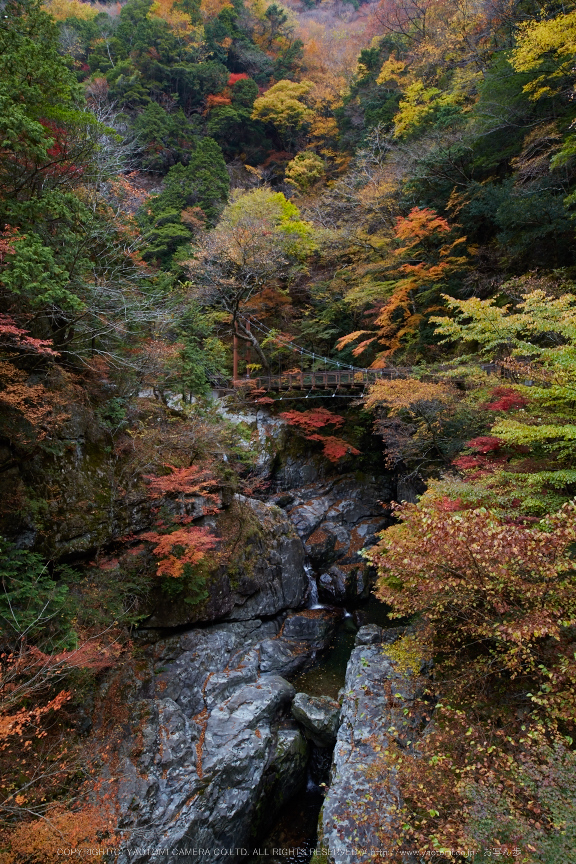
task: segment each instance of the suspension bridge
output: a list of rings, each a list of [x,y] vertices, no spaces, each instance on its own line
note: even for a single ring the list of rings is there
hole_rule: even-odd
[[[291,367],[285,371],[280,370],[275,373],[239,376],[238,371],[242,350],[239,346],[239,337],[234,334],[233,345],[233,375],[230,383],[232,388],[249,388],[263,392],[302,391],[329,391],[352,394],[363,392],[366,387],[382,379],[403,378],[410,374],[411,368],[387,367],[372,369],[358,367],[329,358],[298,345],[292,340],[272,330],[253,318],[242,319],[243,326],[249,333],[255,330],[260,332],[267,340],[291,352]],[[244,361],[249,364],[251,347],[249,343],[244,350]]]
[[[340,362],[300,346],[288,337],[278,333],[252,318],[246,318],[241,320],[245,329],[250,333],[252,329],[259,331],[267,340],[291,352],[292,368],[274,373],[239,376],[238,371],[240,357],[239,338],[234,334],[233,345],[233,377],[225,384],[228,390],[246,389],[258,392],[261,396],[265,393],[306,392],[306,396],[284,397],[277,398],[305,398],[323,395],[357,398],[365,393],[368,387],[379,381],[407,378],[413,374],[413,367],[397,367],[363,368]],[[522,375],[511,371],[497,363],[478,364],[485,373],[507,379],[513,383],[536,384],[536,380],[522,381]],[[249,367],[251,349],[249,345],[244,349],[244,360]],[[426,375],[424,380],[437,381],[444,380],[434,375]],[[463,387],[465,382],[452,378],[452,384]],[[549,386],[544,381],[541,386]]]
[[[382,368],[378,369],[346,370],[347,369],[323,371],[303,370],[295,372],[280,373],[275,375],[260,376],[250,379],[256,389],[277,392],[289,390],[361,390],[379,380],[406,377],[410,374],[408,369],[398,369]],[[245,379],[235,379],[234,387],[245,386]]]

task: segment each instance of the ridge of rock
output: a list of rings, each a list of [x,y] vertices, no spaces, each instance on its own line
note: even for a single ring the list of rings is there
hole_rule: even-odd
[[[400,793],[394,771],[386,760],[386,749],[392,745],[410,749],[417,734],[421,719],[417,711],[412,717],[405,713],[406,708],[410,709],[422,694],[424,679],[419,676],[420,668],[413,671],[404,668],[393,658],[387,645],[370,644],[357,646],[351,654],[347,669],[340,724],[333,759],[330,784],[320,816],[318,846],[329,850],[329,864],[366,864],[373,861],[377,850],[387,849],[387,854],[394,848],[390,838],[399,827]],[[366,637],[374,635],[373,628],[366,628]]]

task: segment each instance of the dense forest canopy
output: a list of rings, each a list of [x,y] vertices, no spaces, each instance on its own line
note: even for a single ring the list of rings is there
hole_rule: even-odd
[[[346,412],[343,399],[329,412],[319,402],[282,412],[285,421],[334,464],[363,459],[373,424],[389,469],[427,484],[419,502],[394,509],[396,523],[367,555],[379,574],[378,594],[397,616],[417,621],[421,647],[436,663],[428,701],[437,704],[434,723],[417,759],[390,754],[404,786],[404,833],[421,850],[521,845],[520,862],[567,862],[576,847],[574,728],[575,694],[576,293],[574,210],[576,203],[576,10],[573,5],[519,0],[380,0],[376,2],[227,0],[129,0],[122,4],[74,0],[2,0],[0,26],[0,465],[5,479],[0,606],[2,624],[0,758],[7,778],[0,790],[0,861],[10,864],[55,860],[56,836],[114,844],[112,811],[94,806],[89,790],[101,758],[65,741],[75,706],[93,681],[127,652],[144,595],[159,580],[176,595],[184,581],[198,604],[204,599],[209,563],[230,551],[183,511],[160,512],[161,496],[204,495],[205,515],[222,508],[221,488],[257,492],[254,457],[206,396],[232,378],[232,344],[238,342],[242,399],[280,414],[273,395],[249,387],[258,374],[315,368],[401,369],[400,377],[379,382]],[[46,467],[66,458],[70,427],[84,423],[96,470],[112,457],[122,473],[121,496],[144,486],[153,522],[137,539],[119,528],[112,546],[94,536],[92,576],[70,550],[60,556],[52,541],[59,485]]]

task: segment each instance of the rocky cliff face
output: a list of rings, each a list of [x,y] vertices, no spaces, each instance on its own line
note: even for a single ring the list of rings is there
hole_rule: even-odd
[[[210,596],[200,604],[187,604],[185,594],[176,602],[157,593],[150,600],[150,615],[143,625],[150,637],[166,628],[209,624],[146,646],[146,668],[130,695],[131,714],[139,719],[123,738],[118,796],[127,840],[118,864],[143,864],[151,859],[145,848],[161,848],[164,861],[199,860],[190,849],[243,849],[264,832],[277,811],[304,786],[310,743],[320,739],[290,713],[295,691],[287,679],[301,669],[326,645],[341,613],[336,609],[299,609],[309,597],[306,557],[319,576],[322,595],[332,603],[367,595],[368,584],[359,553],[389,522],[381,504],[394,496],[391,478],[347,473],[325,477],[313,458],[292,456],[278,467],[277,453],[285,430],[274,420],[261,464],[262,474],[276,490],[267,502],[238,496],[224,511],[201,522],[224,535],[224,523],[236,505],[253,521],[249,532],[241,535],[235,559],[212,573],[205,584]],[[339,707],[330,702],[330,734],[321,738],[323,746],[334,741]],[[349,706],[343,714],[345,725],[353,723]],[[242,851],[227,855],[229,861],[242,860]],[[267,434],[268,426],[259,422],[260,435]],[[294,481],[298,488],[285,488]]]
[[[132,722],[124,733],[119,755],[118,801],[126,839],[118,864],[143,864],[151,859],[150,848],[162,849],[162,859],[168,863],[199,860],[186,848],[241,849],[266,827],[275,814],[305,783],[308,743],[289,713],[295,690],[284,677],[303,664],[314,649],[326,645],[333,616],[321,609],[310,613],[283,615],[270,621],[252,620],[210,626],[143,647],[144,662],[133,679],[128,697]],[[227,857],[231,861],[242,860],[241,852]]]
[[[231,531],[238,534],[233,560],[209,573],[205,586],[209,596],[201,603],[194,604],[185,591],[177,599],[164,597],[160,591],[154,591],[149,604],[152,613],[143,626],[150,628],[164,628],[224,619],[243,620],[276,614],[280,609],[295,608],[303,603],[308,583],[304,571],[306,560],[315,574],[320,602],[339,604],[368,597],[373,578],[360,555],[361,550],[373,544],[378,533],[391,522],[382,505],[394,498],[395,486],[391,473],[379,476],[356,473],[335,474],[320,458],[303,453],[286,456],[282,448],[288,447],[286,437],[290,430],[284,423],[257,412],[253,420],[258,439],[260,476],[274,491],[265,502],[236,494],[232,509],[198,522],[212,528],[218,536]],[[234,523],[234,508],[243,510],[253,522],[253,529],[247,532]]]
[[[150,523],[150,507],[143,487],[124,467],[113,450],[114,443],[109,433],[98,421],[93,411],[78,403],[72,402],[66,405],[70,415],[50,444],[26,454],[7,447],[0,447],[0,494],[7,505],[0,515],[0,532],[16,540],[20,547],[33,548],[50,558],[88,553],[129,531],[144,530]]]
[[[326,731],[316,716],[327,706],[306,703],[308,725],[297,722],[291,711],[295,688],[287,680],[310,662],[327,644],[342,613],[336,608],[301,608],[315,595],[309,572],[317,575],[320,599],[335,605],[367,596],[369,581],[359,554],[389,522],[381,504],[394,496],[392,477],[340,472],[306,451],[304,442],[289,443],[287,426],[258,412],[253,421],[260,443],[258,471],[271,492],[267,500],[221,494],[219,512],[206,516],[201,495],[180,496],[178,515],[209,528],[222,541],[218,552],[190,585],[172,579],[169,592],[149,573],[154,560],[137,535],[151,529],[155,516],[143,480],[150,455],[146,449],[133,458],[130,440],[113,445],[90,411],[74,410],[55,456],[45,453],[5,474],[23,500],[33,494],[35,477],[42,476],[43,511],[30,507],[28,521],[9,526],[18,543],[57,558],[119,548],[118,539],[128,533],[129,541],[107,560],[109,578],[136,564],[153,586],[141,606],[137,659],[109,676],[94,723],[96,730],[106,728],[108,709],[117,704],[119,691],[129,716],[120,730],[116,768],[119,825],[126,838],[117,864],[143,864],[153,859],[152,848],[168,863],[201,860],[189,849],[241,849],[266,832],[277,811],[305,785],[310,746],[332,744],[338,720],[338,707],[330,702]],[[146,430],[153,428],[160,444],[173,425],[163,408],[151,407]],[[169,445],[184,454],[189,446],[181,429]],[[177,504],[169,496],[160,503],[169,515]],[[226,856],[231,861],[243,859],[242,851]]]
[[[320,816],[318,846],[329,850],[328,855],[316,859],[333,864],[362,864],[374,861],[379,849],[387,851],[381,855],[387,860],[406,860],[399,855],[395,858],[396,840],[401,834],[399,810],[401,799],[394,772],[386,758],[387,748],[410,749],[419,731],[423,715],[413,708],[422,695],[424,680],[420,674],[423,665],[413,647],[410,637],[401,638],[395,648],[382,643],[382,639],[395,640],[402,636],[399,630],[385,632],[373,625],[358,631],[357,646],[353,651],[348,664],[342,704],[341,718],[333,759],[330,784]]]
[[[185,588],[176,598],[167,596],[160,590],[153,591],[148,606],[152,613],[141,625],[146,628],[168,628],[223,619],[248,621],[256,618],[273,616],[282,610],[299,607],[303,603],[308,587],[308,579],[304,568],[305,554],[301,541],[286,514],[275,505],[237,495],[235,499],[235,511],[222,513],[201,522],[210,525],[216,534],[222,533],[224,521],[228,523],[231,531],[237,532],[239,542],[233,542],[233,552],[227,564],[213,568],[207,574],[203,586],[208,596],[198,604]]]
[[[391,478],[349,473],[276,494],[270,500],[284,509],[303,542],[306,553],[318,577],[319,599],[325,602],[339,603],[368,596],[371,581],[359,552],[374,543],[377,534],[391,523],[382,505],[393,498],[394,488]]]

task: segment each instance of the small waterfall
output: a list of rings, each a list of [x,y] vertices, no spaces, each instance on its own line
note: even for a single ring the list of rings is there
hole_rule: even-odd
[[[326,608],[321,604],[319,603],[318,588],[316,580],[312,566],[308,563],[304,563],[304,568],[308,581],[308,598],[307,609],[315,609]]]

